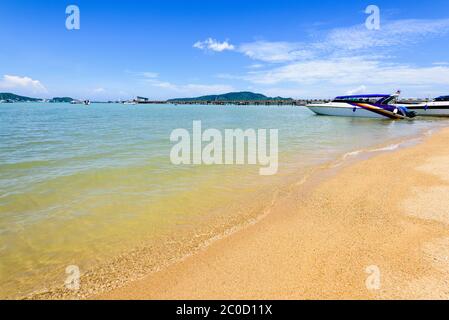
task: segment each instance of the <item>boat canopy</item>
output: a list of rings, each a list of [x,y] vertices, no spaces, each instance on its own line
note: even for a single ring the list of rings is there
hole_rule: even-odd
[[[335,98],[333,102],[346,102],[350,101],[355,102],[364,102],[377,103],[381,103],[385,100],[391,97],[392,97],[392,95],[386,94],[368,94],[364,95],[357,95],[339,96]]]
[[[439,97],[438,97],[434,100],[437,101],[449,101],[449,96],[441,96]]]

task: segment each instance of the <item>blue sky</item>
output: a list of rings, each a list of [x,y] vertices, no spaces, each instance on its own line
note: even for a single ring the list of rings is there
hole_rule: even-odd
[[[449,93],[449,1],[443,0],[421,1],[282,1],[193,0],[189,1],[116,1],[96,0],[50,1],[2,0],[0,6],[0,91],[43,97],[70,96],[78,98],[103,99],[131,98],[137,95],[160,99],[249,90],[273,96],[304,97],[330,97],[346,93],[389,92],[401,89],[406,96],[430,97]],[[80,30],[66,30],[66,6],[76,4],[80,10]],[[368,30],[364,24],[369,15],[364,11],[369,4],[380,8],[380,30]]]

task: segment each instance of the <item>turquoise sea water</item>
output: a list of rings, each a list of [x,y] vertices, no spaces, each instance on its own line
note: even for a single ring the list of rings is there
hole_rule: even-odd
[[[68,265],[75,264],[89,269],[150,239],[157,241],[159,235],[175,233],[179,226],[195,229],[196,222],[218,214],[223,220],[229,215],[251,207],[251,201],[260,201],[260,195],[293,176],[297,177],[311,168],[349,152],[384,144],[390,140],[410,137],[443,124],[442,120],[417,119],[413,121],[400,121],[357,119],[316,116],[303,107],[250,106],[197,106],[93,104],[89,107],[65,104],[0,104],[0,297],[19,297],[41,289],[51,287]],[[259,175],[259,166],[176,166],[170,163],[170,150],[173,145],[169,139],[172,130],[179,128],[191,129],[193,120],[201,120],[203,128],[230,129],[279,129],[279,174],[266,178]]]

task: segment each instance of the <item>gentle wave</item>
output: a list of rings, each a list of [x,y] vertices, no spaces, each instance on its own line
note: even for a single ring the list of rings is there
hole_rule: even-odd
[[[174,259],[195,251],[199,247],[269,213],[277,201],[294,189],[305,185],[327,164],[344,163],[365,155],[396,150],[402,146],[401,141],[439,125],[433,121],[401,122],[375,121],[315,116],[303,108],[287,107],[266,108],[259,106],[239,107],[189,106],[155,106],[130,109],[121,105],[93,105],[89,108],[79,108],[67,105],[39,105],[15,104],[0,109],[0,133],[2,140],[0,152],[0,236],[2,263],[0,278],[1,294],[16,298],[46,287],[57,286],[64,275],[59,272],[71,264],[80,265],[87,273],[109,268],[111,281],[124,273],[130,278],[162,267]],[[272,177],[260,177],[257,166],[172,166],[169,160],[171,130],[178,128],[191,129],[192,121],[202,119],[204,127],[222,130],[229,128],[274,128],[279,130],[279,173]],[[132,262],[136,269],[124,270],[129,264],[115,262],[119,257]],[[132,253],[148,262],[140,272],[136,270],[144,262],[137,258],[129,258]],[[393,144],[382,146],[379,142],[393,140]],[[20,111],[27,110],[27,117]]]

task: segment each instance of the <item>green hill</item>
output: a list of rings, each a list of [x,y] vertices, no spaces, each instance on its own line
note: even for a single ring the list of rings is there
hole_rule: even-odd
[[[70,97],[55,97],[48,102],[53,103],[69,103],[73,101],[74,101],[74,99]]]
[[[18,95],[11,93],[0,93],[0,101],[13,102],[40,102],[44,100],[39,98],[34,98],[23,96]],[[49,100],[48,101],[48,102],[53,103],[69,103],[73,101],[74,99],[70,97],[55,97]]]
[[[43,101],[40,99],[27,97],[14,94],[10,93],[0,93],[0,100],[15,102],[34,102]]]
[[[183,98],[171,99],[167,101],[171,102],[180,101],[178,102],[192,101],[224,101],[222,102],[231,101],[265,101],[269,100],[284,101],[289,101],[293,99],[287,98],[278,97],[274,98],[265,96],[266,95],[256,93],[248,92],[234,92],[218,95],[210,95],[193,98]]]

